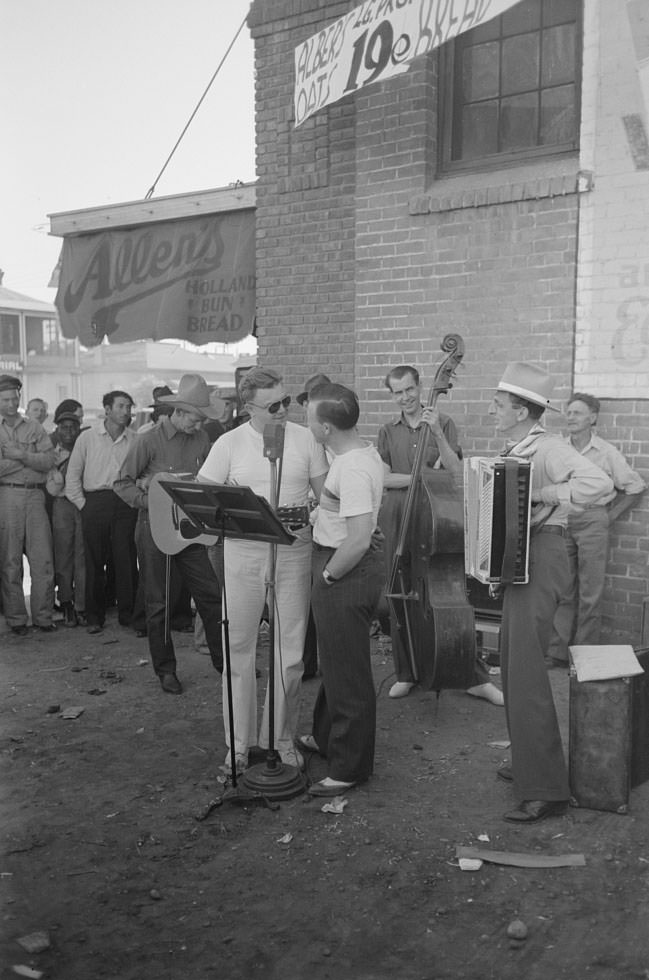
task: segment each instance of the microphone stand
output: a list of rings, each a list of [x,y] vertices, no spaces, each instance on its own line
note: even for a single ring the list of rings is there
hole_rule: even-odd
[[[261,763],[247,769],[241,777],[241,781],[248,790],[259,793],[270,800],[289,799],[305,792],[305,782],[298,768],[282,762],[275,745],[275,604],[277,553],[277,543],[272,541],[269,545],[269,572],[266,584],[269,630],[268,707],[268,738],[269,744],[265,763]],[[264,429],[264,455],[270,460],[271,474],[271,506],[275,512],[278,506],[281,477],[283,442],[283,427],[281,440],[274,438],[274,434],[281,427],[275,424]],[[280,463],[278,476],[278,458]]]

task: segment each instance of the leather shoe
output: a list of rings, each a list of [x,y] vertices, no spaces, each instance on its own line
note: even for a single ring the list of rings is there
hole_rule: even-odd
[[[147,630],[145,629],[136,629],[135,632],[135,637],[138,638],[146,638],[147,636]]]
[[[183,693],[183,689],[181,684],[175,674],[169,673],[161,676],[160,679],[161,686],[164,692],[176,695],[179,695]]]
[[[28,635],[29,631],[27,626],[23,624],[24,625],[12,626],[11,630],[15,635],[23,637]]]
[[[307,791],[309,795],[316,797],[329,798],[340,796],[356,785],[354,782],[344,782],[331,779],[328,777],[318,782],[309,787]]]
[[[524,801],[515,809],[504,814],[503,818],[507,821],[515,823],[529,823],[552,817],[562,816],[567,812],[568,804],[568,800],[549,801],[536,800],[532,801]]]
[[[41,632],[47,633],[51,633],[56,632],[57,628],[55,624],[53,623],[46,625],[40,625],[36,628]]]
[[[498,778],[506,782],[511,783],[513,780],[513,775],[511,766],[504,764],[497,770],[496,774]]]

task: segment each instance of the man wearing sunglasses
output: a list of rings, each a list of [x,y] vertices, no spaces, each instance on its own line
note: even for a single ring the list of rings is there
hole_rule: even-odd
[[[250,487],[257,494],[271,501],[271,461],[264,454],[264,429],[273,422],[284,428],[278,507],[306,507],[310,488],[318,500],[328,469],[324,451],[307,428],[287,420],[291,401],[280,375],[274,370],[258,367],[246,372],[239,384],[239,396],[251,420],[218,438],[199,473],[199,480]],[[230,642],[236,766],[241,771],[248,765],[248,750],[256,744],[268,749],[268,697],[267,693],[260,728],[257,722],[255,663],[258,627],[264,609],[269,568],[270,549],[267,543],[226,538],[224,552]],[[298,717],[303,648],[309,609],[311,572],[311,528],[306,518],[302,527],[290,526],[297,539],[292,545],[278,545],[275,575],[275,665],[274,718],[275,746],[283,762],[300,767],[302,760],[294,745]],[[224,698],[225,737],[229,747],[228,699]],[[224,764],[231,765],[229,752]]]

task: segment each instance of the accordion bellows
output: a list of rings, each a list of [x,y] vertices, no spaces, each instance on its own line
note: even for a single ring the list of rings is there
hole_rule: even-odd
[[[526,584],[529,579],[529,547],[531,500],[532,461],[509,457],[476,457],[464,459],[465,555],[465,569],[467,574],[484,583],[495,584]]]

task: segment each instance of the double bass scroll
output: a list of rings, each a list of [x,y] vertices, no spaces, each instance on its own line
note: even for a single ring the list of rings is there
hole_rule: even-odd
[[[476,648],[474,614],[466,594],[464,564],[463,500],[453,475],[449,471],[437,470],[421,475],[431,432],[425,423],[417,447],[386,592],[391,617],[409,660],[414,680],[426,689],[465,688],[471,685]],[[437,369],[426,407],[434,407],[440,395],[451,390],[456,370],[464,355],[464,342],[458,334],[447,334],[440,345],[447,356]]]

